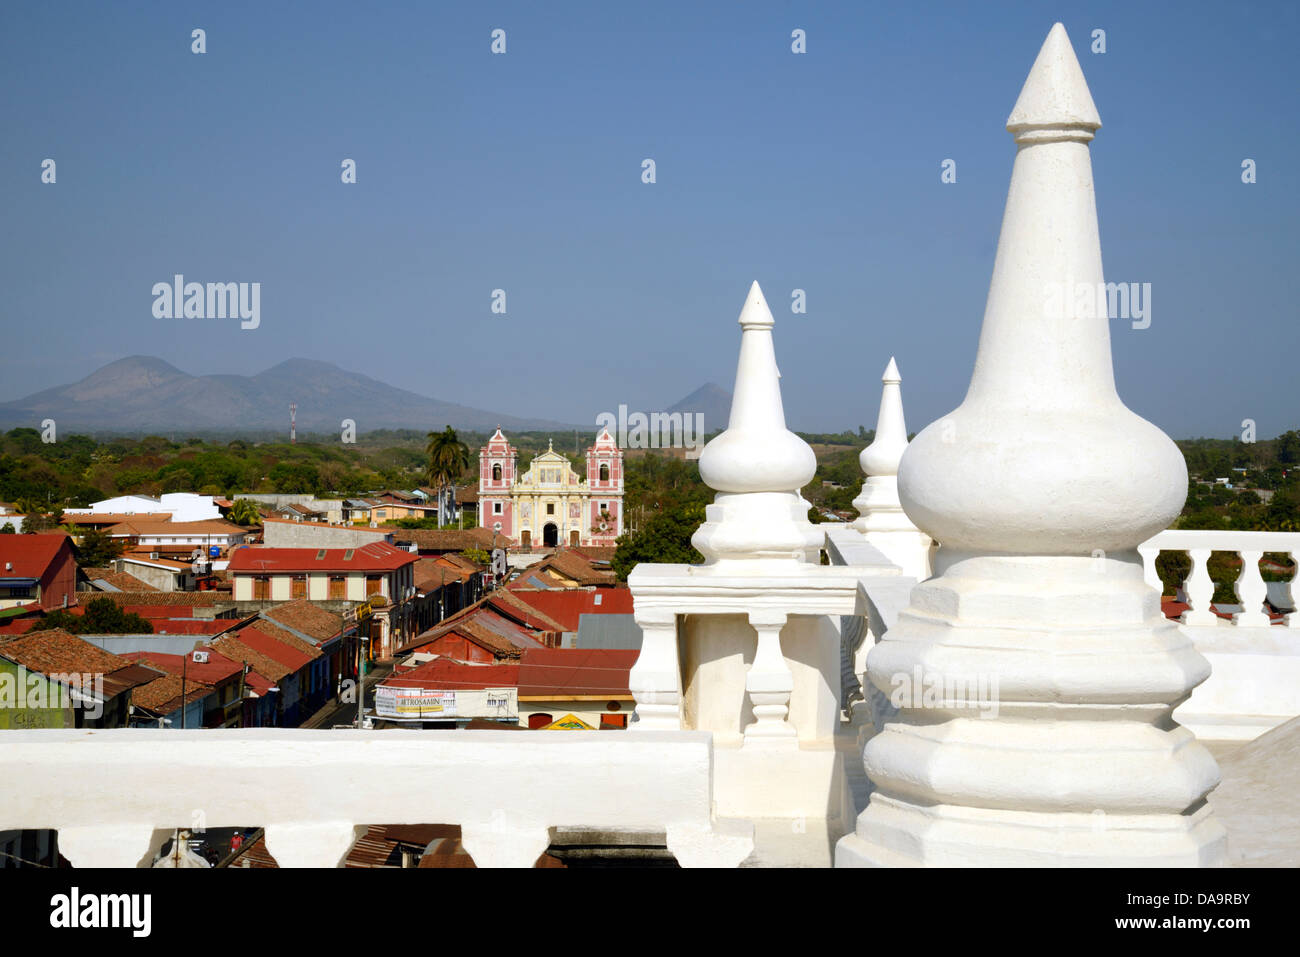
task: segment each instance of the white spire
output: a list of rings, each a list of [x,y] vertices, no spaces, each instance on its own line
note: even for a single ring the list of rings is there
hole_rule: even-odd
[[[908,442],[900,389],[901,379],[895,360],[892,356],[882,378],[883,387],[880,407],[873,441],[860,455],[860,464],[865,474],[873,476],[896,476],[899,464]]]
[[[728,428],[706,445],[699,459],[700,474],[706,484],[720,493],[706,512],[708,518],[692,541],[710,562],[726,559],[801,559],[812,542],[819,548],[821,537],[809,522],[797,492],[811,480],[816,470],[816,458],[808,444],[786,428],[772,334],[774,320],[756,280],[751,286],[738,320],[743,330]]]
[[[865,747],[865,765],[875,788],[853,834],[838,844],[837,863],[1035,866],[1098,864],[1138,866],[1210,865],[1224,861],[1225,836],[1204,797],[1219,779],[1213,758],[1170,714],[1210,672],[1188,637],[1161,614],[1159,595],[1145,583],[1137,546],[1177,516],[1186,492],[1186,464],[1168,436],[1124,407],[1114,388],[1107,316],[1070,313],[1077,287],[1096,289],[1103,276],[1088,145],[1100,121],[1063,28],[1054,25],[1007,124],[1018,144],[972,381],[962,405],[913,439],[899,465],[898,490],[908,517],[939,541],[934,576],[913,588],[909,606],[867,655],[871,683],[887,693],[907,681],[899,712]],[[924,694],[937,683],[943,693],[928,703]]]
[[[1179,513],[1186,494],[1186,470],[1180,451],[1161,431],[1124,408],[1115,390],[1104,292],[1093,315],[1087,309],[1088,294],[1094,301],[1103,276],[1088,140],[1101,123],[1063,27],[1054,26],[1031,71],[1008,125],[1018,144],[974,371],[966,398],[957,410],[922,431],[910,445],[899,471],[900,498],[911,519],[945,546],[1043,554],[1086,554],[1132,547],[1164,528]]]
[[[908,443],[901,393],[901,377],[895,360],[892,356],[882,378],[883,386],[874,439],[860,454],[859,460],[866,477],[859,495],[852,501],[860,516],[853,524],[868,540],[902,568],[906,574],[922,579],[929,576],[929,555],[932,543],[928,536],[920,532],[903,511],[898,495],[897,472]]]

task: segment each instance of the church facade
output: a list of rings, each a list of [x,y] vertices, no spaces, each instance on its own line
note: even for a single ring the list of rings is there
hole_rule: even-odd
[[[624,487],[623,454],[608,430],[602,430],[585,454],[586,477],[580,477],[566,457],[550,448],[533,459],[522,475],[517,470],[517,451],[498,428],[480,452],[480,525],[489,530],[499,532],[517,546],[542,545],[613,545],[624,526],[623,505]]]

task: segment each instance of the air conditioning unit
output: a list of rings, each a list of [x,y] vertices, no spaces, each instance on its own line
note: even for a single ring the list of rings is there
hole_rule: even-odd
[[[192,654],[192,661],[196,664],[205,664],[209,663],[209,652],[205,650],[195,650]]]

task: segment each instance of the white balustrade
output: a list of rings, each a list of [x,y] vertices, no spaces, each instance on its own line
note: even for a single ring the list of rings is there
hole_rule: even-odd
[[[6,731],[0,749],[0,829],[57,829],[62,853],[76,866],[144,867],[174,829],[191,828],[197,811],[209,828],[263,826],[269,851],[284,867],[337,867],[367,824],[459,824],[466,849],[479,866],[530,866],[549,844],[550,828],[576,826],[666,833],[667,846],[683,866],[737,866],[754,849],[752,824],[714,818],[712,742],[708,733],[683,731],[663,733],[460,731],[316,731],[290,729],[170,730],[139,729]]]
[[[1265,627],[1274,623],[1263,607],[1268,591],[1258,565],[1265,553],[1280,553],[1288,556],[1294,564],[1300,556],[1300,533],[1221,530],[1167,530],[1148,539],[1139,549],[1144,565],[1144,577],[1148,584],[1159,590],[1162,586],[1155,562],[1161,552],[1183,552],[1189,556],[1192,566],[1190,575],[1182,584],[1190,609],[1180,618],[1183,624],[1191,626],[1229,624],[1228,620],[1215,615],[1211,608],[1214,586],[1208,568],[1211,552],[1228,552],[1239,556],[1242,566],[1233,588],[1243,610],[1232,617],[1231,624],[1243,627]],[[1282,590],[1283,602],[1295,609],[1295,574]],[[1291,628],[1300,628],[1300,614],[1285,614],[1277,624]]]

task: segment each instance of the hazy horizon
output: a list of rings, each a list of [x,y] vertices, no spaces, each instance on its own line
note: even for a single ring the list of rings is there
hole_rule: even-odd
[[[1296,374],[1300,186],[1287,170],[1300,138],[1292,43],[1300,13],[1287,3],[1230,12],[1205,4],[933,4],[874,9],[848,4],[758,2],[744,6],[498,3],[491,8],[325,3],[305,8],[250,4],[9,6],[0,13],[0,74],[6,86],[0,189],[12,226],[3,240],[10,343],[0,358],[5,402],[78,380],[123,356],[153,355],[192,375],[254,375],[291,358],[319,359],[424,396],[497,412],[581,423],[593,408],[654,410],[711,382],[732,389],[740,333],[735,322],[750,282],[758,279],[773,310],[787,421],[792,430],[830,432],[874,426],[884,365],[897,357],[910,432],[956,408],[969,382],[1015,148],[1003,125],[1053,19],[1064,21],[1104,123],[1091,147],[1107,280],[1152,284],[1151,326],[1111,321],[1116,383],[1125,404],[1175,437],[1232,437],[1252,418],[1262,439],[1298,426],[1300,379]],[[158,319],[151,289],[180,273],[189,281],[261,283],[260,325],[242,330],[238,319]],[[492,290],[507,291],[506,315],[491,313]],[[1257,183],[1241,182],[1243,158],[1257,162]],[[192,29],[205,29],[206,53],[191,53]],[[806,30],[806,53],[791,52],[792,30]],[[791,313],[793,290],[806,291],[807,313]],[[943,160],[956,160],[956,183],[941,183]],[[506,30],[506,53],[490,52],[495,28]],[[57,161],[56,183],[41,182],[44,159]],[[356,183],[341,182],[343,160],[356,160]],[[656,183],[642,183],[643,159],[656,161]],[[1091,52],[1093,30],[1105,29],[1106,52]]]

